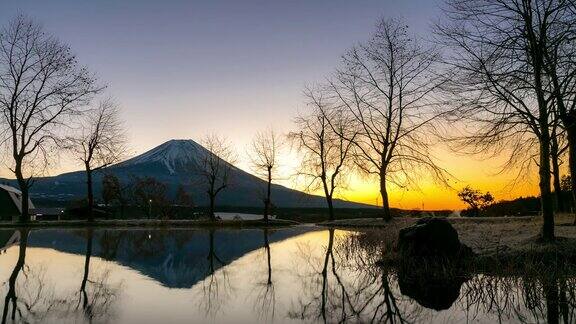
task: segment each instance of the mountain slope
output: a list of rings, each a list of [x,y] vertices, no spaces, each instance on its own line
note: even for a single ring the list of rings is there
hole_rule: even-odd
[[[205,155],[212,154],[199,144],[191,140],[170,140],[142,154],[107,168],[105,172],[111,173],[118,177],[123,184],[128,184],[136,177],[153,177],[168,186],[170,195],[174,195],[177,189],[182,184],[191,195],[196,205],[207,205],[208,200],[202,185],[202,179],[198,172],[200,163]],[[31,189],[32,199],[55,200],[65,201],[84,198],[86,194],[85,181],[85,172],[77,171],[50,177],[38,178]],[[253,207],[262,205],[261,194],[265,188],[266,182],[257,177],[233,166],[232,167],[230,186],[217,197],[217,204],[223,206],[234,206]],[[278,185],[272,185],[272,202],[279,207],[325,207],[325,201],[323,197],[306,194],[301,192]],[[100,197],[103,172],[97,172],[94,176],[94,186],[96,197]],[[335,207],[367,207],[366,205],[342,201],[335,201]]]

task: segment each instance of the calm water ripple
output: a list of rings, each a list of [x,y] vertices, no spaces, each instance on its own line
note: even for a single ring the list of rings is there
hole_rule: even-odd
[[[555,278],[551,280],[528,279],[521,276],[499,276],[475,275],[444,280],[411,278],[405,271],[386,271],[374,265],[378,258],[377,248],[362,245],[355,232],[329,230],[313,227],[296,227],[287,229],[260,229],[230,230],[226,229],[122,230],[85,229],[81,230],[36,230],[0,231],[0,277],[3,300],[3,322],[12,323],[257,323],[333,323],[337,322],[372,323],[489,323],[500,322],[523,323],[554,322],[575,323],[576,280],[572,277]]]

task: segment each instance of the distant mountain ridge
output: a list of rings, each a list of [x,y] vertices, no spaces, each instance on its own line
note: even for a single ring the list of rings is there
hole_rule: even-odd
[[[136,177],[152,177],[167,185],[169,189],[169,195],[174,195],[177,189],[181,185],[190,193],[196,205],[203,206],[209,204],[204,189],[200,184],[201,180],[198,170],[203,157],[212,153],[201,145],[192,140],[170,140],[142,154],[109,167],[94,174],[94,188],[96,197],[100,199],[102,187],[101,183],[104,172],[112,174],[118,177],[122,183],[126,184],[132,181]],[[38,178],[31,189],[31,195],[33,199],[66,201],[84,198],[86,194],[85,175],[84,171],[75,171],[54,176]],[[258,207],[262,205],[261,193],[266,185],[265,181],[232,165],[231,185],[218,196],[216,205],[227,206]],[[325,197],[312,195],[274,184],[272,188],[272,201],[278,207],[325,207]],[[337,200],[334,206],[350,208],[371,206],[347,201]],[[1,181],[16,185],[15,180],[0,179]]]

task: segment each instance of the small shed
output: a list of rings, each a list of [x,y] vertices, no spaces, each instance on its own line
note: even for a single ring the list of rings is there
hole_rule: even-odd
[[[16,219],[21,213],[22,208],[21,199],[21,191],[13,187],[6,185],[0,184],[0,220],[5,221],[10,221]],[[31,200],[29,198],[29,210],[31,214],[35,208]]]

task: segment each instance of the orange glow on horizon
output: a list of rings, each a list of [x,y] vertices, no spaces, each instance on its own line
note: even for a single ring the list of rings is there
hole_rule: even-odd
[[[498,158],[483,160],[474,157],[459,155],[444,148],[435,155],[443,157],[438,163],[455,177],[450,182],[451,188],[445,188],[429,179],[423,178],[419,189],[402,190],[391,186],[388,192],[391,207],[404,209],[425,210],[459,210],[467,207],[457,198],[457,191],[468,185],[482,191],[490,191],[494,196],[496,200],[509,200],[520,197],[535,196],[539,194],[537,183],[537,169],[531,170],[529,178],[523,178],[514,185],[511,184],[516,176],[514,172],[497,174],[504,159]],[[382,202],[377,179],[366,179],[358,175],[353,175],[346,189],[340,190],[336,197],[345,200],[380,206]],[[300,160],[297,153],[285,148],[280,158],[278,177],[275,183],[298,190],[305,190],[304,184],[295,182],[294,177],[299,165]],[[70,161],[62,160],[50,170],[50,175],[54,175],[79,169],[78,166]],[[237,166],[247,172],[252,173],[248,153],[240,154]],[[13,178],[5,166],[0,171],[0,177]],[[159,142],[143,149],[131,156],[136,156],[160,144]],[[241,148],[247,146],[239,142],[233,141],[235,148]],[[322,195],[322,191],[314,191],[313,194]],[[244,140],[250,140],[249,136]]]

